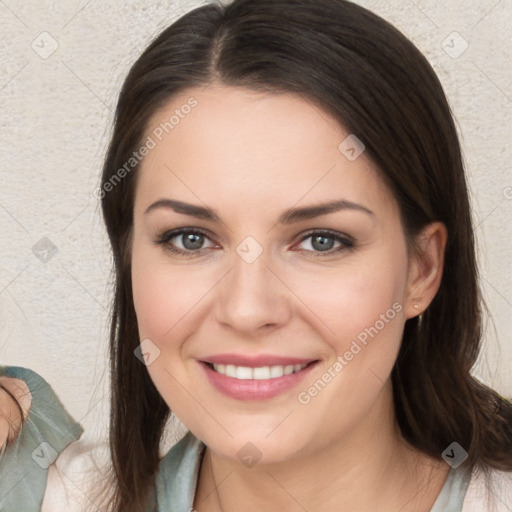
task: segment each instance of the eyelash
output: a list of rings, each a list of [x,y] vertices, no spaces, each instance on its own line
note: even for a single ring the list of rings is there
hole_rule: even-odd
[[[314,251],[303,249],[302,250],[310,253],[314,257],[324,257],[339,253],[343,251],[350,251],[355,249],[357,245],[355,241],[350,237],[327,229],[310,231],[303,235],[299,242],[299,244],[316,235],[332,238],[341,243],[339,247],[325,251]],[[162,246],[165,250],[183,257],[192,257],[200,255],[207,248],[203,248],[196,250],[184,250],[176,248],[170,244],[170,240],[178,236],[185,234],[190,234],[201,235],[209,238],[205,231],[195,228],[182,228],[174,230],[168,231],[161,233],[154,242],[157,246]]]

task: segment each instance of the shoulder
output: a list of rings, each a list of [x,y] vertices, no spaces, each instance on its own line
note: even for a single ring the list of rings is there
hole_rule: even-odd
[[[512,471],[503,471],[491,469],[487,476],[483,471],[479,470],[475,471],[471,477],[466,493],[463,506],[463,512],[508,512],[512,511]]]

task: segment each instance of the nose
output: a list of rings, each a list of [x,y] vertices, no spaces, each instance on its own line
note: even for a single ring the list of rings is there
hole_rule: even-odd
[[[250,337],[281,327],[289,321],[292,315],[289,290],[278,277],[277,272],[271,270],[271,263],[265,251],[255,261],[249,262],[237,254],[234,255],[234,261],[232,269],[219,284],[215,303],[216,318],[219,323],[232,330]]]

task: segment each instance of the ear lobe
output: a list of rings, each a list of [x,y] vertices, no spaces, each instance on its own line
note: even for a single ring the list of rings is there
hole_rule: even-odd
[[[411,256],[409,264],[406,302],[405,306],[407,319],[421,314],[429,305],[435,296],[439,288],[442,277],[447,237],[447,230],[445,225],[441,222],[435,222],[426,226],[416,238],[418,248]]]

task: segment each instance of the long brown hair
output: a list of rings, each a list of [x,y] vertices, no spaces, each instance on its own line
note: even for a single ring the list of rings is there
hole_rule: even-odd
[[[398,202],[405,236],[410,248],[414,248],[414,237],[428,223],[441,220],[448,230],[444,272],[439,291],[423,316],[420,327],[417,318],[407,319],[400,351],[392,375],[397,422],[404,437],[419,450],[438,458],[449,444],[456,440],[469,454],[465,464],[470,468],[512,470],[512,437],[510,404],[470,374],[479,352],[482,336],[481,310],[483,303],[478,284],[474,238],[466,180],[456,128],[440,82],[425,57],[403,34],[378,16],[346,0],[236,0],[229,5],[211,4],[190,11],[161,33],[135,62],[123,85],[118,102],[113,133],[103,169],[101,196],[103,213],[114,256],[115,286],[111,326],[111,404],[110,441],[114,491],[111,510],[126,512],[148,511],[154,491],[154,479],[159,463],[159,443],[170,412],[144,367],[133,353],[139,344],[130,273],[130,239],[132,227],[136,165],[119,180],[119,171],[143,143],[149,118],[175,94],[191,87],[216,82],[231,86],[242,86],[261,91],[297,93],[329,112],[348,130],[365,143],[367,155],[373,160]]]

